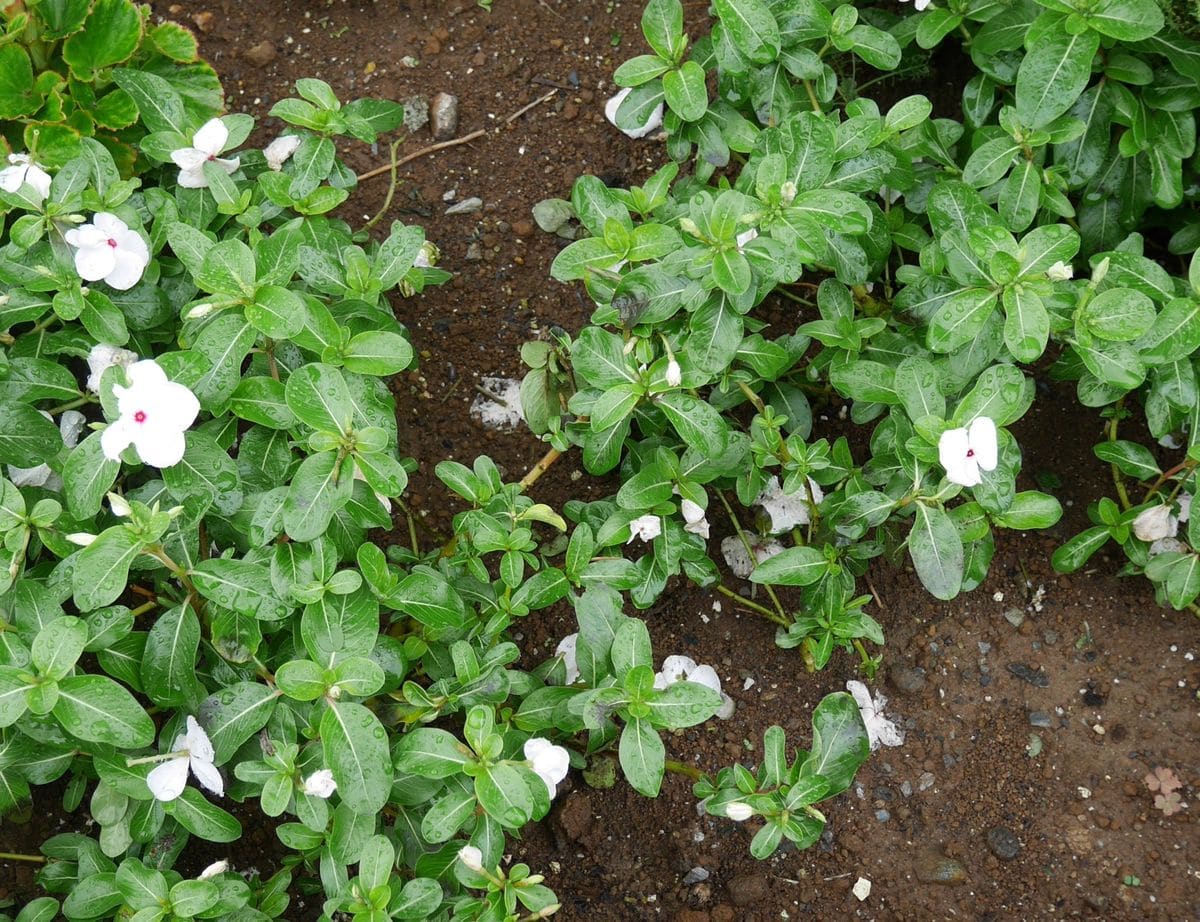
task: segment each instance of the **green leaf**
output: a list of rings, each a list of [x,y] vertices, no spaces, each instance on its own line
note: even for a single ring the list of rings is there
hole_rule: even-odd
[[[984,288],[967,288],[950,296],[930,321],[927,336],[927,344],[932,351],[943,353],[949,353],[972,341],[978,336],[984,325],[995,309],[998,298],[995,290]]]
[[[437,779],[446,778],[461,772],[463,767],[474,759],[469,749],[448,731],[424,727],[411,730],[403,735],[395,746],[395,763],[397,770],[427,778]]]
[[[1021,417],[1032,402],[1033,394],[1033,382],[1025,377],[1019,368],[1010,364],[993,365],[979,375],[973,388],[962,400],[952,416],[954,425],[965,425],[980,416],[990,417],[999,428],[1009,425]]]
[[[256,329],[276,340],[290,339],[303,329],[305,317],[305,306],[300,296],[287,288],[275,285],[261,285],[254,293],[254,300],[245,306],[245,316]]]
[[[222,607],[245,613],[261,620],[278,621],[287,617],[293,609],[278,598],[272,585],[270,572],[265,565],[234,559],[214,558],[201,561],[191,570],[191,578],[199,592]]]
[[[81,740],[104,743],[121,748],[137,748],[147,746],[153,742],[155,731],[153,722],[129,692],[108,677],[95,675],[83,675],[65,678],[59,681],[59,697],[52,712],[66,730]]]
[[[285,395],[288,406],[298,419],[315,430],[345,433],[349,431],[353,416],[353,402],[342,373],[335,367],[320,363],[312,363],[303,366],[292,373],[286,382]]]
[[[1080,569],[1108,540],[1110,536],[1109,528],[1103,526],[1097,526],[1088,529],[1073,537],[1053,553],[1051,561],[1056,571],[1063,573],[1069,573]]]
[[[70,67],[73,77],[84,82],[94,81],[97,71],[129,59],[141,41],[143,23],[138,8],[129,0],[97,0],[81,30],[68,37],[62,47],[63,58]]]
[[[0,462],[23,468],[35,467],[56,456],[63,447],[62,439],[57,425],[27,403],[0,403]]]
[[[1143,445],[1130,441],[1118,440],[1099,443],[1094,448],[1094,452],[1100,460],[1116,465],[1121,472],[1140,481],[1150,481],[1157,478],[1162,472],[1151,451]]]
[[[953,599],[961,590],[964,568],[964,549],[962,540],[953,521],[943,508],[918,503],[908,541],[909,552],[920,581],[932,595],[943,600]]]
[[[22,677],[28,674],[23,670],[12,666],[0,666],[0,727],[6,727],[16,722],[25,712],[27,708],[26,700],[28,691],[36,687],[32,680]]]
[[[1163,29],[1164,19],[1162,10],[1154,0],[1101,0],[1093,6],[1085,8],[1084,17],[1090,27],[1101,34],[1127,42],[1133,42],[1148,39]]]
[[[242,835],[242,828],[238,820],[221,808],[211,803],[195,788],[188,786],[180,797],[163,805],[163,809],[188,831],[210,842],[224,843],[237,841]]]
[[[669,71],[663,75],[663,87],[667,105],[683,120],[689,122],[697,121],[704,116],[708,106],[708,98],[704,69],[694,61],[687,61],[676,70]]]
[[[870,748],[868,734],[857,705],[851,695],[844,691],[826,695],[813,711],[813,740],[810,753],[802,767],[802,776],[819,775],[828,781],[829,787],[824,796],[833,797],[848,789],[856,772],[869,755]]]
[[[714,7],[728,33],[730,39],[737,49],[754,63],[762,64],[772,62],[777,56],[781,47],[781,35],[778,23],[769,6],[762,0],[714,0]]]
[[[296,424],[296,417],[286,403],[284,383],[266,376],[247,376],[242,379],[230,398],[229,408],[237,417],[274,429],[289,429]]]
[[[442,575],[427,567],[416,567],[400,583],[386,601],[388,606],[435,630],[462,628],[466,623],[470,613],[458,594]]]
[[[1158,365],[1183,359],[1200,347],[1200,301],[1178,298],[1171,301],[1156,318],[1151,328],[1134,344],[1143,360]]]
[[[141,70],[119,68],[113,71],[113,79],[135,102],[142,121],[150,132],[170,132],[190,138],[187,118],[182,97],[172,84],[159,75]]]
[[[191,349],[204,355],[211,363],[191,388],[205,409],[218,414],[224,409],[224,404],[233,393],[241,379],[241,369],[245,358],[260,335],[244,317],[235,312],[223,312],[211,320],[196,337]]]
[[[356,373],[377,376],[387,376],[396,374],[409,367],[413,359],[413,350],[408,341],[400,334],[379,330],[360,333],[351,338],[342,357],[346,370]]]
[[[205,912],[216,905],[221,896],[221,891],[213,880],[185,879],[177,883],[171,888],[169,896],[172,912],[177,916],[184,919],[192,918]]]
[[[201,431],[188,431],[185,436],[186,444],[184,455],[179,462],[163,470],[163,480],[172,497],[181,501],[200,496],[207,503],[212,503],[221,514],[231,515],[241,508],[244,494],[236,463],[213,438]]]
[[[194,281],[204,290],[216,294],[239,298],[248,298],[255,295],[257,269],[253,252],[244,242],[234,239],[226,239],[213,244],[207,251]]]
[[[1028,50],[1018,70],[1016,84],[1016,115],[1021,124],[1028,128],[1042,128],[1072,107],[1085,88],[1091,75],[1091,67],[1100,43],[1099,34],[1089,31],[1073,35],[1061,29],[1049,29],[1039,34],[1036,43]]]
[[[381,810],[388,799],[392,784],[392,764],[388,749],[386,732],[376,716],[363,705],[344,702],[332,702],[319,722],[325,764],[332,770],[342,802],[359,814],[374,814]]]
[[[665,689],[646,701],[650,711],[649,720],[656,726],[672,729],[691,727],[703,722],[715,715],[722,705],[721,694],[708,687],[692,681],[678,681],[672,683]]]
[[[1042,170],[1031,161],[1022,159],[1013,170],[1002,188],[999,203],[999,211],[1006,227],[1011,231],[1018,232],[1025,230],[1034,220],[1041,201],[1042,183]]]
[[[16,119],[33,113],[40,107],[40,99],[36,93],[31,61],[25,49],[19,43],[11,43],[0,46],[0,119]]]
[[[126,528],[119,526],[104,531],[89,545],[78,552],[71,576],[75,603],[81,611],[86,612],[112,604],[126,589],[129,567],[141,551],[141,541],[130,533]]]
[[[228,761],[242,744],[265,725],[274,711],[280,693],[260,683],[245,681],[235,683],[222,688],[201,702],[199,710],[204,717],[204,725],[214,749],[214,760],[218,765]]]
[[[665,747],[659,735],[648,719],[632,718],[623,729],[619,743],[619,759],[624,775],[634,789],[646,797],[656,797],[660,790],[665,768]]]
[[[620,337],[594,326],[587,326],[581,332],[572,349],[571,360],[573,370],[589,385],[603,389],[623,383],[634,383],[636,379],[631,362],[624,352],[624,345]]]
[[[728,425],[716,410],[708,403],[682,391],[674,391],[660,395],[656,404],[668,418],[678,434],[688,446],[710,458],[717,458],[727,450],[729,434]]]
[[[534,810],[534,801],[524,777],[514,766],[503,763],[490,766],[475,777],[475,792],[480,804],[490,815],[507,828],[519,828],[529,821]]]
[[[284,529],[294,541],[312,541],[324,534],[333,515],[349,501],[353,490],[352,473],[347,465],[345,470],[339,470],[337,451],[325,451],[310,456],[301,463],[295,474],[282,507]]]
[[[63,471],[64,493],[71,516],[81,520],[90,518],[99,512],[104,498],[114,483],[120,468],[120,462],[110,460],[105,457],[100,443],[101,433],[95,432],[87,436],[68,456]]]
[[[641,28],[650,47],[664,60],[674,61],[682,51],[684,39],[683,26],[683,10],[681,0],[649,0],[641,16]]]
[[[1130,288],[1112,288],[1101,292],[1091,299],[1080,313],[1079,318],[1093,335],[1109,341],[1131,341],[1137,339],[1153,327],[1157,316],[1154,304],[1145,294]]]
[[[800,546],[790,548],[758,564],[751,574],[751,582],[775,585],[802,586],[811,585],[819,580],[828,569],[828,562],[820,551],[810,546]]]
[[[1003,513],[993,516],[993,521],[1000,526],[1019,530],[1049,528],[1058,522],[1062,515],[1062,506],[1055,497],[1036,491],[1024,491],[1016,494],[1011,505]]]
[[[639,618],[627,618],[617,627],[610,651],[614,675],[619,678],[629,671],[639,666],[652,666],[652,648],[648,630],[645,623]]]
[[[1005,287],[1002,299],[1006,316],[1004,328],[1005,343],[1012,354],[1018,361],[1028,363],[1036,361],[1045,350],[1050,332],[1050,319],[1042,300],[1037,293],[1030,288],[1020,284]]]
[[[88,639],[88,627],[82,620],[72,617],[61,617],[49,622],[39,631],[30,648],[31,661],[43,676],[53,679],[62,679],[72,670],[83,651]]]

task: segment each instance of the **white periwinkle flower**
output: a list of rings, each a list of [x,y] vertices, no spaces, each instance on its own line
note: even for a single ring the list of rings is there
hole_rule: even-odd
[[[665,376],[667,384],[672,387],[677,387],[681,385],[682,379],[681,369],[679,363],[672,357],[668,363]]]
[[[756,536],[749,537],[754,556],[752,559],[741,539],[736,535],[731,535],[722,540],[721,547],[723,558],[734,575],[744,579],[749,577],[755,567],[762,562],[783,552],[784,546],[774,539],[764,541]]]
[[[928,8],[931,4],[933,0],[914,0],[914,7],[916,11],[921,12]],[[901,2],[907,2],[907,0],[901,0]]]
[[[641,127],[629,130],[621,129],[628,137],[635,139],[641,139],[655,131],[661,126],[664,108],[660,102]],[[626,88],[621,90],[608,100],[605,105],[605,117],[612,124],[618,128],[616,119],[618,110],[621,104],[630,93],[632,88]]]
[[[303,786],[303,793],[310,796],[327,799],[336,791],[337,787],[331,769],[325,768],[314,772],[304,779]]]
[[[947,430],[942,433],[939,442],[939,460],[951,482],[967,487],[972,487],[982,483],[982,471],[991,471],[996,468],[998,459],[997,429],[993,420],[987,417],[978,417],[968,427]]]
[[[239,158],[223,159],[219,157],[227,143],[229,135],[228,130],[220,118],[213,118],[204,124],[192,137],[193,147],[177,149],[171,153],[171,159],[180,169],[178,180],[180,186],[186,188],[204,188],[208,186],[208,180],[203,173],[203,167],[206,162],[215,162],[229,175],[239,168]]]
[[[1165,538],[1173,538],[1178,532],[1179,518],[1175,516],[1171,505],[1163,504],[1143,510],[1135,519],[1133,523],[1133,530],[1136,537],[1142,541],[1152,542]]]
[[[684,497],[681,502],[681,510],[685,520],[684,530],[698,535],[707,540],[710,535],[710,525],[706,518],[705,510],[698,504]]]
[[[897,727],[893,721],[882,716],[888,700],[882,693],[876,692],[874,700],[864,683],[854,680],[848,680],[846,686],[858,706],[868,734],[872,752],[882,744],[891,747],[903,745],[905,736],[904,731]]]
[[[165,468],[180,462],[185,450],[184,432],[195,421],[200,409],[197,399],[187,387],[169,380],[159,365],[153,360],[143,360],[130,365],[126,373],[131,386],[114,385],[113,392],[117,399],[119,418],[104,430],[101,437],[101,444],[105,457],[111,460],[119,460],[121,453],[132,443],[141,462],[154,467]]]
[[[278,137],[263,149],[263,153],[269,168],[273,171],[279,172],[290,157],[295,153],[301,142],[301,138],[297,135],[283,135]]]
[[[87,358],[89,373],[86,383],[87,390],[98,395],[102,374],[108,367],[117,366],[127,368],[139,359],[135,352],[113,345],[98,343],[92,347]]]
[[[569,755],[566,749],[552,743],[545,739],[534,737],[524,743],[524,754],[532,770],[546,783],[551,799],[555,796],[557,784],[565,778],[569,769]]]
[[[811,491],[812,503],[819,504],[825,497],[819,485],[812,479],[808,478],[808,490],[802,489],[790,494],[784,492],[777,477],[772,476],[767,482],[756,501],[770,516],[770,530],[772,534],[780,534],[797,526],[810,523],[809,491]]]
[[[484,869],[482,862],[482,853],[480,849],[471,845],[465,845],[458,852],[458,860],[471,870],[477,873],[482,873]]]
[[[206,880],[219,875],[228,870],[229,866],[229,862],[223,859],[213,863],[206,867],[200,874],[197,879],[200,880]]]
[[[162,801],[173,801],[181,795],[186,785],[189,768],[202,787],[218,795],[223,795],[223,779],[213,763],[215,753],[209,737],[193,716],[189,715],[186,720],[186,732],[178,735],[175,739],[171,758],[156,766],[147,776],[147,785],[156,799]]]
[[[16,487],[44,487],[49,490],[56,491],[62,488],[61,478],[51,470],[48,464],[43,463],[31,468],[20,468],[8,465],[8,478]],[[65,447],[69,449],[76,447],[81,433],[86,422],[86,417],[78,411],[70,410],[62,412],[59,421],[60,431]],[[44,418],[53,419],[49,413],[41,411]]]
[[[753,814],[753,810],[748,804],[739,801],[735,801],[725,805],[725,814],[728,818],[737,822],[743,822],[749,819]]]
[[[658,515],[647,514],[632,520],[629,524],[632,533],[626,543],[631,543],[636,537],[645,542],[651,541],[661,534],[661,521]]]
[[[578,637],[578,631],[564,637],[556,647],[555,655],[562,657],[566,672],[565,685],[572,685],[581,676],[577,665],[576,648]]]
[[[692,658],[681,655],[674,655],[664,658],[662,670],[655,675],[654,688],[663,691],[675,682],[688,681],[707,687],[719,694],[722,700],[721,708],[717,711],[716,716],[722,719],[727,719],[733,714],[734,704],[731,698],[722,691],[720,678],[713,667],[696,663]]]
[[[13,153],[8,156],[9,166],[0,171],[0,189],[9,193],[16,193],[26,183],[33,187],[40,199],[45,199],[50,193],[51,177],[26,154]]]
[[[737,235],[736,240],[736,244],[738,252],[742,252],[744,247],[750,242],[758,237],[758,232],[756,228],[751,228]]]
[[[108,212],[98,212],[93,217],[92,222],[68,230],[64,236],[67,243],[75,248],[74,263],[79,276],[86,281],[104,281],[116,290],[127,290],[137,284],[150,260],[149,248],[140,235],[128,227],[122,220]]]
[[[1073,278],[1073,268],[1071,265],[1059,260],[1049,267],[1046,271],[1047,278],[1052,281],[1065,281]]]

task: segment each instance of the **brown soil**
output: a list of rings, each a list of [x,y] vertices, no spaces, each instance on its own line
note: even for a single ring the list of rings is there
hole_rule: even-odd
[[[1071,918],[1195,919],[1200,900],[1200,839],[1196,824],[1200,668],[1195,618],[1156,607],[1146,584],[1112,577],[1120,561],[1100,554],[1088,571],[1065,578],[1050,571],[1049,552],[1085,524],[1084,507],[1105,491],[1107,474],[1089,450],[1099,433],[1098,419],[1058,390],[1046,392],[1016,431],[1027,453],[1026,471],[1058,474],[1067,520],[1048,534],[1004,536],[985,586],[952,604],[934,603],[911,574],[880,564],[871,575],[888,641],[880,683],[909,733],[904,747],[876,752],[849,793],[825,805],[830,827],[819,846],[758,863],[747,855],[751,829],[697,815],[688,779],[669,774],[659,799],[647,802],[622,783],[607,791],[590,790],[577,776],[548,821],[512,843],[512,856],[542,872],[563,901],[562,920],[670,919],[685,922],[853,917],[885,920]],[[460,100],[459,134],[487,127],[484,139],[409,163],[388,218],[420,223],[439,246],[454,282],[396,306],[422,356],[421,369],[396,381],[404,445],[421,464],[409,501],[443,532],[454,509],[431,472],[437,460],[489,454],[516,480],[545,449],[526,431],[487,431],[467,413],[480,375],[520,376],[519,344],[554,325],[577,331],[591,311],[580,291],[548,280],[558,240],[531,228],[530,208],[539,198],[568,195],[573,177],[590,171],[611,184],[638,182],[660,162],[661,146],[628,140],[602,120],[614,66],[642,48],[635,0],[496,0],[490,15],[468,0],[314,2],[217,0],[169,7],[181,20],[200,14],[203,48],[230,90],[229,106],[263,116],[299,76],[321,76],[343,97],[456,93]],[[680,583],[647,616],[659,656],[680,652],[715,665],[739,708],[730,720],[679,733],[669,742],[670,757],[712,772],[736,759],[754,764],[765,727],[780,723],[794,746],[808,745],[811,707],[856,674],[851,658],[838,654],[825,672],[808,676],[795,652],[775,648],[771,626]],[[550,503],[611,492],[567,456],[536,485],[537,498]],[[1189,810],[1165,819],[1141,779],[1155,766],[1171,766],[1185,781]],[[529,650],[552,644],[575,626],[558,610],[525,625]],[[29,852],[65,818],[4,829],[5,848]],[[235,866],[271,871],[273,839],[264,833],[230,855]],[[0,862],[0,892],[22,901],[33,893],[29,866]],[[381,207],[387,179],[366,182],[350,203],[356,219]],[[481,213],[445,217],[447,190],[485,202]],[[346,157],[360,173],[385,162],[383,144],[377,155],[358,145]],[[506,116],[558,86],[559,94],[504,128]],[[850,890],[860,875],[873,883],[870,897],[859,903]],[[427,127],[405,143],[402,155],[432,143]],[[54,811],[55,791],[40,792],[36,816]],[[1013,674],[1011,665],[1027,666],[1038,686]],[[1014,607],[1026,617],[1018,629],[1003,614]],[[689,17],[704,17],[705,3],[688,3]],[[1036,757],[1026,752],[1035,732],[1043,748]],[[290,919],[312,911],[294,902]]]

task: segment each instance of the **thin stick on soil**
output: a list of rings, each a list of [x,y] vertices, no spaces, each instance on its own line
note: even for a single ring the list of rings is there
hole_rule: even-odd
[[[393,173],[403,166],[410,162],[435,152],[468,143],[486,135],[487,129],[481,128],[455,139],[439,142],[407,155],[391,163],[365,172],[357,176],[358,183],[388,173]],[[504,124],[508,125],[527,112],[558,94],[557,89],[542,96],[513,113],[505,119]]]
[[[759,614],[776,624],[786,627],[788,623],[774,612],[764,606],[750,600],[722,584],[717,584],[715,588],[722,594],[733,600],[738,604],[745,606],[746,610]]]

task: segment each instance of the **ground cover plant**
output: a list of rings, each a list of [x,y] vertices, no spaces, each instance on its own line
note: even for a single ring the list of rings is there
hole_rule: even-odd
[[[285,913],[289,894],[313,895],[326,911],[370,918],[539,918],[560,902],[530,867],[500,861],[523,824],[546,814],[567,769],[614,748],[627,780],[652,797],[667,771],[700,772],[667,760],[660,733],[700,723],[728,707],[713,668],[651,648],[646,624],[624,602],[645,608],[676,573],[740,594],[708,553],[709,517],[738,517],[729,547],[776,596],[733,601],[761,609],[813,668],[847,645],[873,670],[862,639],[883,642],[858,583],[869,558],[906,547],[929,589],[945,595],[977,583],[989,552],[988,523],[1026,528],[1053,520],[1058,507],[1045,492],[1014,493],[1020,454],[1005,428],[1034,396],[995,315],[982,389],[955,353],[931,349],[919,318],[888,303],[904,272],[883,255],[860,282],[832,262],[866,248],[878,213],[932,235],[983,228],[987,275],[958,281],[943,250],[924,241],[920,271],[946,285],[993,289],[993,314],[1007,309],[1008,288],[1055,303],[1071,253],[1037,271],[1020,269],[1035,228],[1014,241],[986,229],[1006,224],[955,186],[949,202],[970,212],[939,229],[890,202],[860,206],[780,182],[778,202],[695,169],[691,183],[669,166],[639,193],[582,180],[571,207],[594,235],[559,265],[584,257],[586,283],[601,295],[594,327],[571,339],[529,345],[528,414],[560,450],[580,441],[593,470],[620,469],[623,485],[613,499],[549,508],[487,461],[440,464],[436,475],[465,502],[449,541],[380,542],[412,468],[383,378],[411,365],[412,354],[384,296],[444,280],[419,229],[397,224],[378,242],[326,214],[345,200],[355,178],[331,151],[334,135],[368,141],[399,126],[397,108],[378,101],[341,104],[321,81],[302,81],[274,113],[295,127],[260,153],[247,145],[247,119],[181,110],[156,76],[129,59],[112,74],[141,110],[137,186],[91,142],[64,164],[12,162],[3,268],[12,310],[6,354],[14,411],[5,429],[7,586],[2,675],[3,777],[15,800],[57,778],[100,826],[95,837],[72,833],[46,842],[41,883],[49,895],[23,909],[23,918],[107,916],[268,918]],[[751,851],[765,858],[785,839],[808,846],[822,834],[821,802],[847,788],[870,743],[858,706],[839,693],[815,707],[809,751],[789,752],[780,727],[764,732],[762,755],[695,782],[709,813],[759,825]],[[807,330],[781,340],[740,336],[726,369],[698,373],[689,327],[655,320],[640,289],[605,292],[658,249],[660,274],[750,301],[779,284],[779,263],[804,263]],[[235,814],[276,818],[286,869],[264,882],[218,864],[185,876],[178,869],[190,843],[235,841],[245,831]],[[868,462],[855,465],[846,439],[812,442],[791,424],[834,388],[855,400],[852,422],[877,424]],[[545,663],[516,645],[518,619],[566,600],[580,626]],[[899,162],[898,139],[924,119],[865,111],[861,130]],[[853,220],[819,255],[788,251],[823,239],[807,217],[844,210]],[[589,441],[603,399],[629,408],[617,445]],[[1183,472],[1126,471],[1177,504]],[[726,292],[717,275],[741,273],[744,256],[755,293]],[[835,510],[869,492],[883,506],[856,518]],[[772,207],[794,236],[743,217]],[[795,545],[755,569],[777,530]],[[1010,279],[989,267],[1006,254],[1019,266]],[[1091,309],[1085,332],[1103,329],[1109,312]],[[733,510],[762,499],[762,523]],[[790,87],[801,109],[813,103],[802,82]],[[831,55],[839,87],[853,69]],[[1179,795],[1164,781],[1163,804],[1173,811]],[[755,303],[736,321],[753,333]]]

